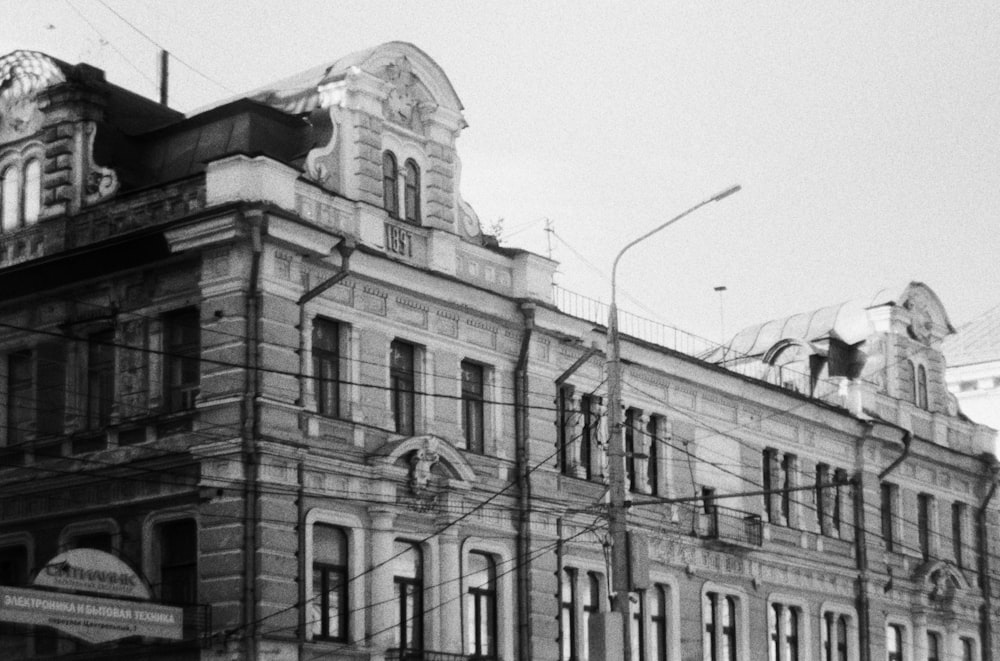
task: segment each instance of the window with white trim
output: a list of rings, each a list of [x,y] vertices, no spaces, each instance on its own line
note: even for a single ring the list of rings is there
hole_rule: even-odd
[[[314,638],[337,641],[344,641],[348,639],[348,618],[349,612],[348,589],[348,536],[340,527],[316,522],[312,528],[312,593],[310,598],[312,630]]]
[[[851,617],[845,613],[827,610],[823,612],[822,629],[822,639],[823,661],[849,661],[849,653],[851,642]]]
[[[470,659],[497,659],[497,629],[498,608],[497,573],[496,562],[492,555],[478,551],[472,551],[468,553],[465,577],[467,586],[465,610],[466,622],[466,651]]]
[[[799,661],[802,636],[801,632],[802,614],[800,607],[775,602],[770,604],[769,623],[769,661]]]
[[[8,232],[37,223],[41,214],[41,162],[39,157],[32,155],[23,160],[16,160],[0,167],[0,231]]]
[[[886,661],[904,661],[905,657],[904,648],[904,627],[899,624],[890,623],[886,625]]]
[[[568,567],[563,569],[560,579],[559,602],[560,606],[559,625],[560,661],[577,661],[579,652],[577,644],[577,625],[576,612],[577,604],[576,583],[577,569]]]
[[[738,616],[739,599],[734,595],[713,591],[709,591],[704,594],[703,601],[703,655],[704,661],[737,661],[740,657],[739,645]]]

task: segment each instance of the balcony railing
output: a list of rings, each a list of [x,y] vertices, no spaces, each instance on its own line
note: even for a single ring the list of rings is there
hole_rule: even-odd
[[[762,546],[763,538],[763,529],[762,520],[759,515],[742,511],[713,505],[709,510],[702,515],[703,526],[702,531],[704,537],[736,545],[758,547]]]

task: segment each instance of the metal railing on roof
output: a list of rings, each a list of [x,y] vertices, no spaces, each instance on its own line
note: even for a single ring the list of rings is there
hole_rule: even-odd
[[[761,357],[741,354],[727,346],[658,321],[639,316],[619,309],[619,331],[621,335],[652,344],[722,367],[737,374],[762,381],[809,396],[824,396],[837,391],[839,383],[830,379],[820,379],[815,391],[811,392],[811,376],[807,373],[786,366],[772,366],[762,362]],[[609,306],[599,300],[553,285],[552,290],[553,303],[563,313],[606,328]]]

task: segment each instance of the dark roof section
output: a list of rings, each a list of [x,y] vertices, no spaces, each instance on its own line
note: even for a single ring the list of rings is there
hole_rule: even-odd
[[[235,154],[264,155],[284,163],[295,164],[304,157],[314,141],[306,121],[251,100],[241,99],[213,109],[143,136],[135,144],[143,170],[134,174],[144,184],[178,179],[204,171],[207,162]]]

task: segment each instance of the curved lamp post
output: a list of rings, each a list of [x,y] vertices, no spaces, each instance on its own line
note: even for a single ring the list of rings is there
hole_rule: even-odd
[[[624,451],[621,424],[621,380],[620,351],[616,299],[616,274],[618,263],[627,250],[711,202],[717,202],[739,191],[741,186],[735,185],[697,204],[629,243],[619,251],[613,262],[611,280],[611,298],[607,331],[608,357],[606,363],[606,375],[608,386],[609,472],[609,532],[612,544],[612,588],[616,593],[614,610],[622,615],[623,648],[624,660],[629,661],[631,654],[631,619],[629,611],[630,573],[626,523],[624,457]]]

